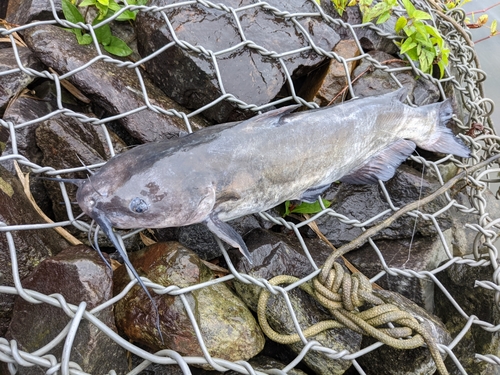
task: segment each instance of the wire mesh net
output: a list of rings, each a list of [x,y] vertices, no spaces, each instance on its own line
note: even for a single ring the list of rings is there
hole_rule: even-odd
[[[1,37],[9,38],[18,67],[0,72],[0,76],[14,75],[21,72],[29,76],[53,81],[57,94],[57,108],[43,117],[23,122],[0,120],[1,127],[9,139],[9,149],[0,156],[2,164],[12,166],[14,162],[33,175],[58,176],[100,168],[103,163],[82,166],[78,164],[62,170],[35,163],[24,155],[18,144],[19,135],[59,115],[101,128],[111,157],[116,147],[106,125],[114,121],[150,111],[179,119],[189,132],[197,129],[192,120],[224,102],[239,110],[258,112],[285,103],[298,103],[311,108],[318,105],[299,96],[288,59],[293,54],[308,53],[339,61],[346,72],[344,96],[356,97],[355,76],[350,74],[350,64],[367,63],[372,71],[386,72],[395,87],[402,87],[400,72],[410,72],[421,81],[430,82],[442,98],[454,96],[459,103],[460,112],[455,119],[460,131],[459,136],[472,151],[472,158],[463,161],[448,155],[440,159],[411,156],[412,165],[431,172],[442,187],[428,201],[444,198],[432,211],[424,210],[425,197],[419,197],[404,207],[398,206],[385,183],[380,182],[380,192],[389,207],[367,218],[356,217],[324,206],[318,214],[299,222],[263,212],[260,216],[274,225],[284,227],[294,233],[307,255],[309,251],[303,237],[305,228],[326,218],[351,228],[361,228],[361,236],[339,248],[342,254],[359,247],[366,242],[381,263],[368,284],[390,276],[398,283],[408,279],[431,282],[443,300],[449,301],[462,321],[449,344],[435,344],[436,350],[447,355],[447,363],[453,373],[467,373],[467,365],[456,347],[477,328],[496,337],[499,327],[494,313],[485,318],[479,316],[448,290],[439,277],[457,266],[481,270],[474,286],[479,290],[489,291],[491,310],[497,309],[500,295],[496,240],[499,217],[494,216],[489,188],[499,170],[490,158],[498,155],[497,138],[489,119],[494,103],[483,96],[481,84],[485,76],[481,70],[468,33],[464,28],[464,12],[457,9],[443,13],[442,8],[433,2],[418,2],[418,6],[433,15],[432,23],[440,30],[450,48],[450,65],[441,79],[421,71],[416,63],[396,64],[381,62],[364,50],[358,31],[368,29],[383,40],[391,42],[400,38],[380,24],[350,24],[324,10],[331,4],[314,7],[315,11],[300,13],[274,6],[272,2],[216,3],[201,0],[173,3],[162,7],[126,5],[124,9],[156,15],[173,36],[173,41],[134,62],[116,58],[102,51],[92,25],[71,24],[58,16],[56,3],[50,0],[51,19],[23,25],[0,26]],[[285,296],[285,309],[294,317],[294,309],[287,296],[323,272],[329,272],[309,258],[314,271],[306,277],[286,282],[288,286],[239,272],[233,267],[223,245],[218,241],[231,273],[221,278],[186,288],[146,283],[155,293],[178,296],[191,320],[205,357],[189,357],[170,350],[151,353],[123,338],[99,319],[99,312],[119,302],[136,282],[133,278],[123,291],[103,304],[88,309],[84,301],[78,305],[69,304],[59,295],[46,295],[22,287],[18,259],[18,244],[15,239],[27,231],[41,231],[47,228],[72,227],[83,233],[93,230],[87,222],[77,216],[81,213],[72,206],[65,187],[61,183],[61,192],[67,217],[65,221],[16,225],[0,221],[0,230],[12,271],[13,284],[0,286],[0,294],[18,296],[32,304],[47,304],[61,309],[72,319],[50,344],[32,351],[21,350],[22,343],[0,337],[0,359],[12,373],[24,366],[36,365],[50,373],[83,373],[83,364],[70,361],[71,346],[79,326],[86,320],[122,347],[142,359],[129,373],[139,373],[152,363],[177,365],[185,373],[190,373],[189,365],[209,365],[218,371],[234,370],[239,373],[261,373],[245,362],[234,362],[210,356],[188,297],[194,291],[216,284],[236,280],[259,287],[264,291]],[[174,47],[178,47],[212,63],[220,93],[189,114],[172,107],[164,107],[150,100],[144,79],[143,64]],[[101,62],[107,63],[110,70],[129,70],[135,72],[139,83],[142,105],[113,115],[98,118],[74,111],[63,101],[61,88],[67,80]],[[96,53],[94,59],[60,74],[44,69],[34,69],[22,63],[16,34],[46,24],[89,30]],[[373,238],[390,224],[380,218],[402,217],[430,225],[441,243],[445,261],[431,270],[392,267]],[[227,88],[232,86],[225,77],[226,71],[220,67],[222,57],[242,50],[250,51],[273,63],[284,77],[285,93],[266,103],[257,103],[237,96]],[[216,10],[230,18],[240,39],[221,50],[210,50],[197,41],[189,41],[178,38],[169,13],[172,9],[181,12],[193,5]],[[303,39],[303,44],[295,49],[275,51],[267,45],[258,44],[245,34],[241,19],[254,12],[262,12],[292,24]],[[366,370],[358,362],[382,344],[377,341],[358,351],[337,351],[309,338],[305,328],[296,323],[296,333],[304,347],[286,367],[272,369],[267,373],[286,373],[293,370],[309,352],[319,352],[329,360],[343,360],[352,362],[351,370],[364,375]],[[354,41],[360,54],[348,58],[322,47],[308,27],[311,20],[329,25]],[[457,212],[466,213],[470,247],[457,255],[439,219],[445,214],[457,216]],[[476,363],[495,366],[500,364],[498,346],[491,345],[483,352],[468,353]],[[450,191],[451,182],[460,185],[469,202],[458,201]],[[66,343],[63,354],[58,358],[51,354],[53,347],[60,342]],[[452,165],[462,172],[451,177],[444,174]],[[138,231],[122,234],[123,240],[136,235]],[[119,17],[117,12],[109,21]]]

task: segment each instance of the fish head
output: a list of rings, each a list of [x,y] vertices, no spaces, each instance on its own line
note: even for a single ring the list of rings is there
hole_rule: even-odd
[[[82,182],[77,192],[76,198],[79,205],[84,212],[98,223],[101,221],[113,227],[124,229],[147,227],[152,228],[178,227],[197,223],[203,221],[210,213],[215,203],[215,189],[196,178],[186,179],[185,176],[167,175],[160,173],[153,169],[153,170],[126,176],[126,179],[107,170],[100,171]]]

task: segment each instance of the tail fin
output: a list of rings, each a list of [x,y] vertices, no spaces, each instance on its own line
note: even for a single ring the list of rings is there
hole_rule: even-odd
[[[438,123],[435,130],[428,139],[423,142],[419,142],[418,146],[426,150],[443,153],[449,153],[461,157],[470,157],[470,151],[468,147],[464,145],[462,141],[454,135],[452,131],[446,126],[452,117],[453,111],[450,99],[447,100],[439,104],[438,117],[439,115]]]

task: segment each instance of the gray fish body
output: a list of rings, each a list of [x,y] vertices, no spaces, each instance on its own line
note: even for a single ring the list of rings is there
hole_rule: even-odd
[[[446,126],[453,114],[450,101],[414,108],[400,102],[407,95],[404,89],[394,93],[352,101],[340,105],[303,112],[291,113],[297,106],[286,107],[265,113],[243,122],[217,125],[177,139],[139,146],[115,157],[87,180],[71,181],[78,184],[77,200],[82,210],[96,222],[124,257],[126,263],[149,295],[144,285],[126,257],[126,253],[113,232],[112,227],[125,229],[142,227],[153,228],[175,227],[204,222],[213,233],[230,245],[237,248],[251,261],[251,257],[242,238],[226,221],[249,214],[264,211],[284,201],[296,199],[313,202],[332,183],[339,180],[349,183],[361,184],[387,180],[393,176],[397,167],[419,146],[424,149],[468,157],[469,151]]]
[[[358,169],[392,145],[402,142],[402,147],[408,146],[403,160],[412,152],[416,144],[422,148],[468,156],[468,149],[457,142],[440,150],[433,138],[442,128],[443,115],[448,120],[451,115],[450,105],[446,102],[415,108],[400,103],[401,91],[391,94],[352,101],[341,105],[296,113],[287,113],[295,107],[272,111],[238,124],[218,125],[178,139],[139,146],[112,159],[85,183],[79,190],[77,198],[82,209],[91,216],[95,208],[104,213],[113,226],[124,229],[142,227],[156,228],[180,226],[206,221],[210,215],[215,215],[223,222],[245,215],[269,209],[286,200],[301,199],[312,189],[325,187]],[[385,180],[391,177],[402,160],[397,160],[397,165],[375,177]],[[136,212],[130,206],[134,199],[144,207],[143,212]]]
[[[150,293],[129,260],[112,227],[125,229],[145,227],[150,228],[175,227],[204,222],[211,231],[221,239],[242,252],[251,263],[251,257],[242,238],[226,221],[245,215],[266,210],[286,200],[299,199],[312,202],[333,182],[339,180],[350,183],[375,183],[379,180],[387,180],[393,176],[397,167],[412,153],[417,145],[423,149],[469,157],[469,150],[445,126],[452,116],[450,101],[414,108],[401,103],[407,92],[400,90],[395,93],[352,101],[337,106],[297,113],[291,113],[297,106],[281,108],[239,123],[217,125],[177,139],[139,146],[113,158],[96,173],[85,180],[59,180],[78,184],[77,200],[82,210],[94,220],[122,255],[127,266],[151,300],[157,317],[157,328],[161,337],[159,312]],[[100,252],[95,235],[95,248]]]

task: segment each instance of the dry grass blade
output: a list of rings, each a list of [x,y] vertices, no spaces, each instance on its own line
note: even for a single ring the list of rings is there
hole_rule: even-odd
[[[18,32],[13,32],[12,35],[17,46],[23,47],[27,47],[27,46],[22,39],[17,33]],[[3,19],[0,19],[0,26],[6,28],[8,31],[12,28],[19,26],[19,25],[12,24]],[[11,42],[11,38],[0,38],[0,42]]]
[[[92,101],[83,94],[83,93],[67,80],[60,80],[61,85],[76,98],[82,102],[86,104],[92,103],[90,102]],[[53,70],[53,69],[49,67],[49,71],[54,74],[58,75],[58,73]]]
[[[42,218],[48,223],[54,223],[39,207],[33,197],[30,190],[29,183],[29,174],[24,175],[19,166],[17,162],[18,161],[14,161],[14,165],[19,179],[23,187],[25,193],[28,199],[33,207]],[[72,245],[79,245],[83,243],[76,238],[63,228],[61,227],[55,227],[56,232]]]

